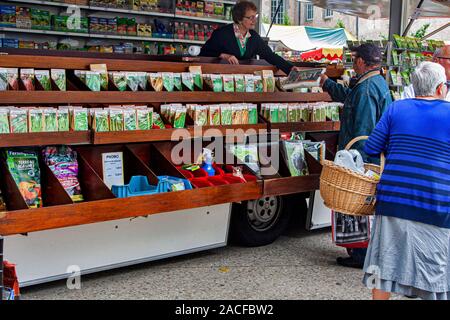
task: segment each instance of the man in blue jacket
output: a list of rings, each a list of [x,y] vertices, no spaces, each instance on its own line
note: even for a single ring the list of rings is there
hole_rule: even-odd
[[[392,102],[390,91],[385,80],[380,73],[382,58],[381,50],[373,44],[364,44],[360,46],[352,48],[353,68],[357,75],[351,82],[349,87],[345,87],[331,80],[325,75],[322,76],[321,83],[323,89],[328,92],[334,101],[345,103],[340,118],[341,124],[341,130],[339,134],[339,140],[338,149],[342,150],[354,137],[370,135],[379,120],[388,107]],[[347,258],[338,258],[337,263],[344,266],[360,268],[363,267],[367,244],[362,248],[356,248],[349,250],[351,256]],[[378,163],[379,159],[370,158],[363,152],[364,142],[358,142],[352,148],[357,149],[361,154],[366,162]]]

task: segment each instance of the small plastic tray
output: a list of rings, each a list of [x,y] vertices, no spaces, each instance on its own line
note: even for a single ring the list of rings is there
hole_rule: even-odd
[[[113,185],[111,191],[117,198],[121,198],[137,196],[148,195],[172,191],[173,184],[183,182],[185,190],[191,190],[193,185],[187,180],[169,176],[158,176],[159,181],[157,186],[150,185],[146,176],[132,176],[129,184],[121,186],[119,185]]]

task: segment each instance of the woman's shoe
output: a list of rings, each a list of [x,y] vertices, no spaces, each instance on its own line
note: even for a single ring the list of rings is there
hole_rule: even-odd
[[[339,257],[336,260],[338,265],[345,266],[343,267],[348,267],[362,269],[364,264],[355,260],[351,257],[345,257],[347,258]]]

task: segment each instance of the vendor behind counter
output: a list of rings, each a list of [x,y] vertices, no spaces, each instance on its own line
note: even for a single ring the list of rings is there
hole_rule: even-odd
[[[277,67],[288,75],[292,68],[299,69],[292,64],[273,52],[254,29],[255,29],[258,16],[256,6],[252,2],[246,1],[241,1],[232,8],[232,15],[234,23],[222,27],[214,31],[209,39],[201,49],[200,56],[211,57],[218,57],[227,61],[231,64],[239,64],[239,60],[247,60],[255,58],[258,55],[269,63]]]

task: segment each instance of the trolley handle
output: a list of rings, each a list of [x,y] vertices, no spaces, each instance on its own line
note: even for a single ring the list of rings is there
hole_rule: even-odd
[[[366,140],[370,137],[368,136],[358,136],[360,137],[356,137],[349,142],[348,143],[345,147],[345,150],[349,150],[355,143],[360,141],[362,140]],[[385,163],[385,157],[384,153],[381,153],[380,156],[380,174],[384,171]]]

